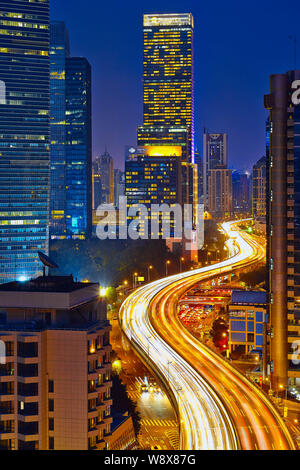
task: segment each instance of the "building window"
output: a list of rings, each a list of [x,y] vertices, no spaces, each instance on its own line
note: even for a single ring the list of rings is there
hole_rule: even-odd
[[[49,431],[54,431],[54,418],[49,418],[49,424],[48,422],[49,426]]]
[[[49,399],[48,407],[49,411],[50,412],[54,412],[54,401],[53,399]]]
[[[53,380],[49,380],[48,383],[48,393],[54,393],[54,382]]]
[[[18,363],[17,368],[17,375],[20,377],[34,377],[38,376],[38,364],[26,364]]]
[[[38,394],[38,383],[29,383],[27,384],[19,382],[18,385],[18,395],[24,396],[26,397],[33,396],[37,396]]]
[[[18,356],[26,358],[26,357],[30,358],[34,357],[38,357],[38,343],[36,342],[28,343],[18,342]]]
[[[54,450],[54,437],[49,437],[49,450]]]

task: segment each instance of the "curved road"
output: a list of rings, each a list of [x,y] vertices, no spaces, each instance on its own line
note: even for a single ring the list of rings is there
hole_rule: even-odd
[[[235,229],[236,223],[228,222],[221,225],[229,238],[228,247],[231,257],[224,261],[207,267],[169,277],[153,282],[138,289],[125,300],[120,311],[120,319],[123,330],[133,346],[144,358],[149,365],[163,380],[175,398],[180,425],[181,450],[223,449],[266,450],[295,449],[294,443],[282,418],[261,390],[246,378],[225,360],[200,342],[187,331],[180,322],[177,315],[177,303],[181,295],[197,283],[219,275],[224,275],[261,261],[265,257],[264,249],[247,234]]]

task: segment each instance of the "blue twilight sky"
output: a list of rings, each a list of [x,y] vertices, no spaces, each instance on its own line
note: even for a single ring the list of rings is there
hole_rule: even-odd
[[[265,152],[264,126],[267,114],[263,106],[263,95],[268,92],[269,74],[282,73],[294,68],[294,52],[293,41],[288,37],[295,34],[298,38],[297,64],[300,69],[300,2],[293,0],[288,1],[278,0],[224,0],[207,1],[195,0],[124,0],[51,0],[51,18],[65,21],[69,30],[72,56],[86,56],[92,65],[93,76],[93,157],[104,151],[105,145],[116,160],[116,167],[124,167],[124,145],[136,145],[136,127],[142,123],[142,14],[150,13],[192,12],[195,20],[195,119],[196,143],[202,150],[202,135],[204,126],[211,132],[227,132],[229,136],[229,166],[248,170]]]

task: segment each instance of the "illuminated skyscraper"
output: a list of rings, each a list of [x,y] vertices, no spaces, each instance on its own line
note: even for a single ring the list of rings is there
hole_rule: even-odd
[[[66,75],[65,71],[66,67],[66,59],[69,55],[69,43],[68,32],[64,22],[60,21],[55,21],[50,23],[50,134],[51,138],[50,155],[50,235],[53,237],[66,237],[66,136]]]
[[[94,209],[97,209],[98,205],[102,203],[109,204],[114,204],[114,164],[113,159],[106,149],[105,151],[100,157],[96,157],[93,163],[94,179],[94,183],[97,185],[94,187],[95,195],[95,202],[97,202],[99,198],[97,194],[99,195],[99,191],[96,190],[100,181],[101,187],[101,195],[100,202],[94,206]]]
[[[262,157],[253,167],[253,180],[252,206],[253,218],[266,218],[266,157]]]
[[[145,156],[138,156],[133,148],[128,150],[128,159],[126,163],[126,195],[128,199],[128,206],[139,203],[148,205],[150,210],[150,204],[191,204],[194,209],[191,224],[191,231],[196,221],[196,214],[195,210],[198,199],[197,165],[194,164],[194,100],[193,89],[194,85],[193,76],[193,16],[189,13],[182,14],[158,14],[144,15],[144,42],[143,81],[144,87],[143,106],[143,126],[138,128],[138,146],[145,149]],[[137,170],[139,178],[131,178]],[[131,166],[130,160],[134,160]]]
[[[177,156],[162,157],[148,154],[144,156],[139,155],[125,162],[126,184],[126,194],[128,207],[132,207],[138,204],[144,204],[150,212],[151,205],[156,204],[160,205],[165,203],[171,205],[176,203],[180,189],[180,163]],[[159,235],[163,235],[162,228],[162,216],[158,213],[154,213],[152,208],[151,218],[160,222]],[[165,219],[170,221],[171,228],[170,235],[173,235],[173,217],[168,214],[164,214]],[[140,229],[140,234],[145,235],[144,229]],[[150,234],[150,218],[149,216],[149,222],[148,229]],[[128,216],[128,220],[135,218]]]
[[[0,101],[0,140],[1,144],[0,177],[0,282],[29,278],[40,273],[37,250],[48,252],[49,186],[49,0],[32,2],[19,0],[15,1],[3,0],[1,4],[0,29],[0,79],[5,91],[5,98]]]
[[[66,61],[66,134],[67,138],[66,143],[66,156],[67,160],[66,177],[66,208],[67,214],[66,221],[68,234],[74,238],[84,238],[91,233],[92,219],[92,145],[91,122],[91,67],[87,59],[70,57]]]
[[[232,170],[231,170],[221,166],[214,169],[209,170],[208,175],[208,209],[214,218],[218,219],[222,219],[231,218],[233,209],[232,204]]]
[[[207,209],[208,203],[208,174],[209,170],[213,170],[218,166],[225,166],[227,169],[228,161],[228,153],[227,134],[212,134],[204,133],[203,142],[203,184],[204,204]]]
[[[285,74],[278,74],[270,76],[270,93],[265,96],[265,108],[269,110],[269,119],[267,124],[267,257],[271,346],[270,347],[272,387],[278,392],[286,387],[288,380],[293,383],[300,378],[299,348],[300,326],[300,105],[292,102],[292,95],[294,91],[292,85],[294,81],[300,80],[300,70],[289,72]]]
[[[125,195],[125,173],[119,169],[114,169],[114,203],[117,208],[119,207],[119,198]]]
[[[144,58],[143,65],[144,101],[144,125],[138,129],[138,144],[142,146],[157,145],[174,145],[181,146],[183,159],[190,162],[194,162],[194,118],[193,79],[193,15],[189,14],[180,14],[144,15]]]

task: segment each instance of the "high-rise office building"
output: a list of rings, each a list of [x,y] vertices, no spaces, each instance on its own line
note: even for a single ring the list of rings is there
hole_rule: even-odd
[[[50,45],[51,54],[50,67],[50,119],[51,141],[50,164],[50,232],[51,238],[84,238],[90,235],[91,229],[92,207],[92,182],[91,151],[91,72],[89,62],[84,58],[76,58],[70,57],[68,32],[64,22],[54,20],[51,24]]]
[[[254,218],[265,218],[266,216],[266,157],[264,156],[259,159],[257,163],[253,167],[252,188],[252,213]]]
[[[220,166],[221,167],[209,170],[208,175],[208,209],[213,218],[222,219],[231,218],[233,210],[232,203],[232,170],[228,169],[224,167]]]
[[[114,203],[117,208],[119,207],[119,198],[125,195],[125,172],[119,169],[114,169]]]
[[[66,171],[66,216],[67,234],[75,238],[84,238],[90,235],[92,223],[92,140],[91,117],[91,67],[87,59],[71,57],[66,59],[66,162],[67,166]]]
[[[269,301],[271,336],[270,350],[272,387],[278,391],[286,387],[288,381],[293,382],[300,379],[300,366],[297,353],[297,348],[300,332],[300,105],[294,104],[292,98],[294,91],[293,82],[300,79],[300,71],[292,71],[285,74],[278,74],[270,76],[270,93],[265,96],[265,106],[269,111],[269,120],[267,124],[267,256]]]
[[[194,26],[192,14],[160,14],[144,15],[143,23],[144,29],[144,44],[143,48],[144,56],[143,64],[144,104],[144,123],[138,130],[138,144],[142,146],[161,145],[174,145],[182,147],[182,159],[193,163],[194,157],[194,105],[193,54],[193,32]]]
[[[53,21],[50,25],[50,134],[51,138],[50,153],[50,236],[64,238],[66,235],[66,165],[66,64],[66,58],[69,57],[69,41],[68,32],[64,22],[60,21]]]
[[[206,209],[208,206],[208,171],[216,168],[221,165],[227,169],[228,161],[228,141],[227,134],[218,134],[204,133],[203,140],[203,196],[204,194],[203,202]]]
[[[93,163],[94,174],[100,175],[101,185],[101,203],[110,204],[114,204],[114,163],[113,159],[106,149],[105,151],[101,156],[96,158]]]
[[[193,74],[193,18],[191,14],[162,14],[144,15],[143,21],[144,31],[144,40],[143,83],[144,87],[143,104],[143,126],[138,128],[138,149],[132,148],[127,149],[127,159],[138,161],[140,166],[145,165],[143,173],[147,173],[152,158],[157,167],[151,178],[151,198],[145,197],[144,184],[140,192],[141,198],[140,202],[138,186],[134,198],[136,203],[155,199],[161,203],[168,202],[183,204],[191,204],[194,208],[198,202],[198,195],[197,168],[194,162],[194,96],[193,89],[194,85]],[[172,163],[172,173],[174,168],[174,158],[177,158],[176,169],[176,194],[174,194],[174,185],[168,188],[169,173],[158,171]],[[128,181],[126,173],[126,195],[131,199],[132,188],[127,186]],[[160,195],[160,189],[165,176],[165,190]],[[141,148],[144,148],[144,158],[137,156]],[[154,194],[157,187],[157,195]]]
[[[5,363],[0,362],[0,450],[75,450],[102,449],[106,448],[112,420],[111,413],[112,400],[110,394],[112,384],[110,355],[111,349],[109,338],[111,327],[107,320],[105,300],[99,297],[99,285],[75,282],[72,277],[43,276],[26,282],[12,282],[0,286],[0,340],[5,343]]]
[[[0,168],[0,203],[1,207],[0,218],[0,283],[16,279],[24,279],[37,275],[40,271],[37,250],[48,252],[49,187],[49,1],[33,2],[19,0],[13,2],[3,0],[1,4],[0,31],[0,76],[2,87],[5,91],[5,98],[0,104],[1,151]]]
[[[232,173],[232,190],[233,210],[235,214],[243,216],[243,215],[247,216],[247,214],[251,212],[251,191],[250,184],[251,180],[248,172],[243,172],[235,170]]]
[[[203,203],[203,159],[199,151],[197,150],[195,150],[195,164],[197,165],[198,179],[198,201],[199,203]]]
[[[93,210],[97,210],[98,206],[102,204],[102,186],[100,169],[97,163],[93,162],[92,167],[92,181],[93,201]]]
[[[180,162],[177,156],[170,156],[166,158],[147,155],[143,156],[137,155],[135,159],[132,159],[125,162],[126,188],[127,204],[129,208],[139,204],[145,205],[149,212],[152,204],[156,204],[160,205],[164,203],[171,205],[176,203],[180,189]],[[164,222],[170,221],[170,236],[174,228],[172,216],[167,213],[163,215],[152,211],[151,215],[152,219],[158,222],[159,226],[158,230],[161,237],[162,233],[162,217],[164,217]],[[140,233],[145,234],[147,230],[151,231],[150,217],[147,225],[147,229],[140,228]],[[128,220],[133,220],[134,217],[128,216]]]

